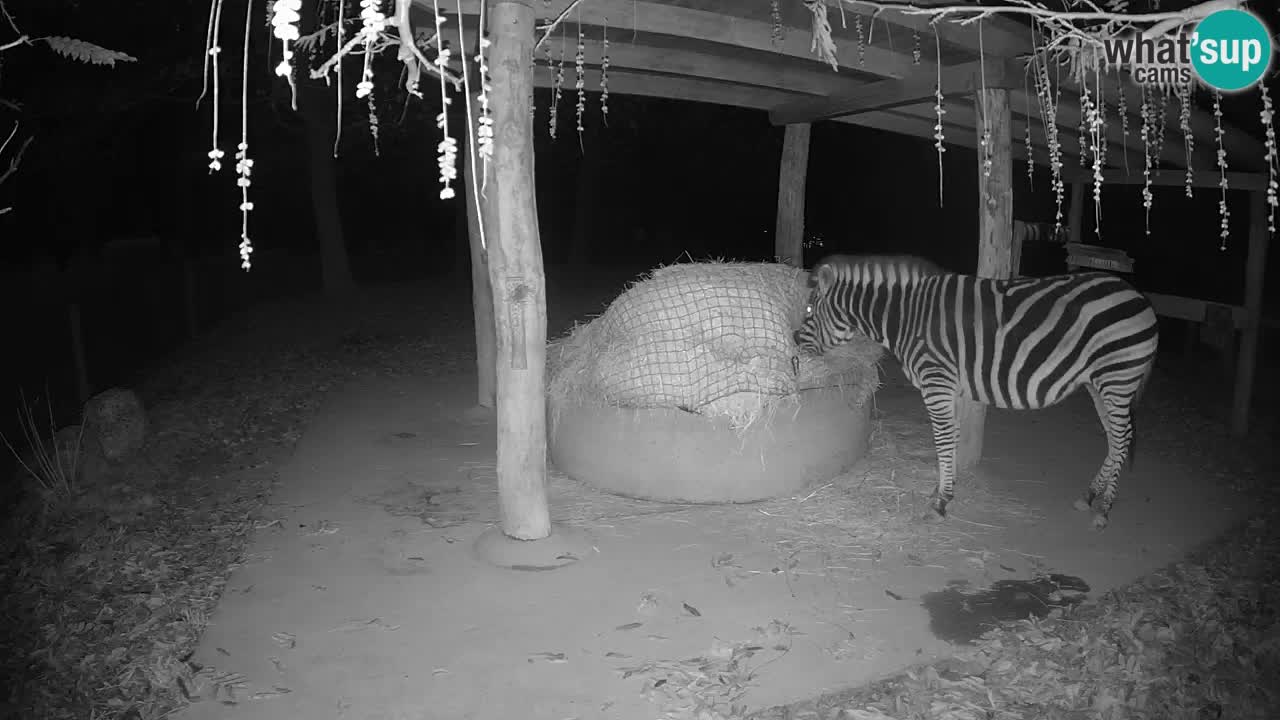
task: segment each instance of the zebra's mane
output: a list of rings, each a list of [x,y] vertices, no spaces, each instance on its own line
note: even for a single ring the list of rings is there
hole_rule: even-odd
[[[852,277],[862,278],[875,277],[894,279],[904,282],[909,282],[931,275],[944,274],[948,272],[929,260],[920,257],[908,255],[833,255],[823,260],[821,264],[831,265],[834,269],[848,273]]]

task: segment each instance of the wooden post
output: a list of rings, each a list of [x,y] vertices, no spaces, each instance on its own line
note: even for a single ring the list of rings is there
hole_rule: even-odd
[[[1083,182],[1078,181],[1071,183],[1071,190],[1068,221],[1068,241],[1072,243],[1080,243],[1082,238],[1085,194],[1085,186]]]
[[[775,260],[797,267],[804,267],[804,256],[803,252],[807,171],[811,133],[811,125],[807,123],[786,125],[778,181],[778,197],[775,242]]]
[[[977,276],[987,278],[1009,278],[1011,273],[1013,237],[1012,212],[1012,143],[1009,92],[1004,89],[985,89],[975,94],[979,123],[977,130],[979,138],[978,159],[979,228]],[[966,469],[975,466],[982,456],[986,405],[957,397],[956,410],[959,434],[956,455],[957,469]],[[989,144],[985,152],[981,144],[984,118],[989,131]]]
[[[1259,342],[1268,237],[1268,208],[1264,191],[1252,191],[1250,195],[1249,247],[1246,262],[1246,274],[1244,308],[1245,314],[1240,345],[1237,357],[1237,368],[1234,391],[1232,417],[1232,433],[1241,437],[1248,432],[1249,409],[1253,387],[1256,358]]]
[[[1009,277],[1018,277],[1022,275],[1021,266],[1021,257],[1029,226],[1025,224],[1021,224],[1021,231],[1019,228],[1019,224],[1015,222],[1012,231],[1012,239]]]
[[[496,408],[496,351],[494,306],[487,248],[482,244],[481,217],[488,214],[480,206],[491,202],[477,194],[484,183],[484,165],[478,161],[472,139],[473,132],[467,135],[467,152],[462,155],[465,212],[469,248],[474,330],[476,344],[477,404],[484,408]],[[472,60],[467,66],[472,78],[479,78],[478,65]],[[479,116],[479,101],[474,97],[469,100],[472,106],[472,118]],[[492,198],[492,186],[489,186],[489,197]],[[486,242],[492,242],[493,238],[486,238]]]
[[[530,95],[533,80],[534,0],[497,0],[492,6],[489,22],[492,41],[490,61],[495,141],[486,217],[489,267],[496,323],[497,470],[503,533],[516,540],[535,540],[548,537],[551,529],[546,495],[546,428],[545,395],[546,312],[545,279],[534,199],[534,149]]]

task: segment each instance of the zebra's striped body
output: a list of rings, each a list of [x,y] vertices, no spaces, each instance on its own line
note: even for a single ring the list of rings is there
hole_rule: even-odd
[[[1006,280],[992,280],[945,272],[924,261],[907,257],[863,257],[835,256],[822,261],[810,274],[811,299],[795,341],[802,350],[821,353],[864,333],[899,358],[907,377],[922,394],[931,421],[940,471],[933,507],[942,516],[953,494],[957,432],[954,399],[962,397],[1009,409],[1036,409],[1055,405],[1083,385],[1090,392],[1107,436],[1108,454],[1079,508],[1094,510],[1094,526],[1105,527],[1116,492],[1117,478],[1132,443],[1132,409],[1151,370],[1158,344],[1157,319],[1148,299],[1120,278],[1099,272]]]

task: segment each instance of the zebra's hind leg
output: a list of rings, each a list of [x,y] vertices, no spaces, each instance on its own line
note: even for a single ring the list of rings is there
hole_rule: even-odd
[[[1119,473],[1127,456],[1132,438],[1132,426],[1130,408],[1128,403],[1119,398],[1105,398],[1093,383],[1085,383],[1086,387],[1093,401],[1101,423],[1106,434],[1107,452],[1105,460],[1093,479],[1085,496],[1074,503],[1075,508],[1082,511],[1093,510],[1093,524],[1096,529],[1106,528],[1117,491]]]
[[[930,420],[939,472],[938,484],[932,497],[931,506],[937,517],[945,517],[947,505],[954,498],[955,460],[958,432],[955,416],[955,407],[956,393],[951,388],[927,388],[921,391]]]

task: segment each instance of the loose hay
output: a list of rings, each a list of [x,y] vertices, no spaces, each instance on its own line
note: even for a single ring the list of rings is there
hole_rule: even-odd
[[[806,272],[783,264],[704,262],[661,267],[623,292],[600,317],[578,327],[548,347],[548,393],[557,407],[573,404],[599,404],[631,408],[680,408],[710,416],[727,416],[735,429],[742,429],[794,401],[798,389],[845,385],[858,393],[853,402],[862,403],[878,384],[877,363],[884,350],[869,340],[852,343],[822,357],[801,356],[791,335],[801,322],[808,293]]]

